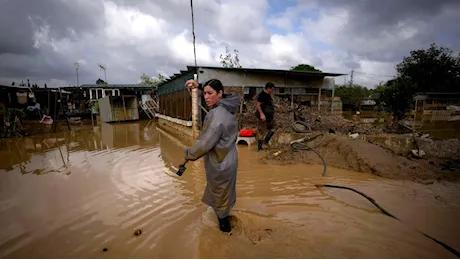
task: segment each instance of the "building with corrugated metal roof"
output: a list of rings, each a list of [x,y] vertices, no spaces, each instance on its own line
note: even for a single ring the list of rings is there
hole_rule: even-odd
[[[306,102],[320,109],[327,96],[332,100],[335,84],[334,77],[345,75],[346,74],[272,69],[248,68],[232,68],[205,66],[187,66],[187,70],[182,70],[174,75],[166,81],[158,85],[159,115],[160,121],[170,124],[172,122],[176,125],[181,125],[181,129],[185,127],[185,133],[195,137],[201,125],[201,119],[204,115],[203,110],[200,114],[200,104],[204,106],[203,99],[194,102],[192,98],[194,91],[188,91],[185,87],[185,82],[193,78],[196,73],[200,84],[212,79],[219,79],[223,84],[225,93],[239,94],[244,100],[249,100],[262,91],[267,82],[271,82],[275,84],[274,95],[283,96],[290,99],[292,104],[295,102]],[[325,101],[329,105],[327,109],[331,108],[331,102]],[[243,111],[243,103],[239,111]],[[190,127],[195,128],[192,132]]]

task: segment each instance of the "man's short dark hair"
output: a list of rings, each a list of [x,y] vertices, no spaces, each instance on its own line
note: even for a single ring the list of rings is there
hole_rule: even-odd
[[[269,82],[267,84],[266,82],[265,89],[274,89],[275,87],[275,85],[273,83]]]

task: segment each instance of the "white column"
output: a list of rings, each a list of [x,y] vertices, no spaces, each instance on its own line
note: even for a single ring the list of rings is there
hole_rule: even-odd
[[[199,136],[200,128],[200,112],[199,101],[198,89],[193,89],[191,90],[192,102],[192,127],[193,137],[196,138]]]

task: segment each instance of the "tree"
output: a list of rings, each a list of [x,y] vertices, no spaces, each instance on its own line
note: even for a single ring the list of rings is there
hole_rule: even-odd
[[[340,97],[344,105],[350,105],[355,109],[359,109],[362,101],[370,97],[371,93],[372,92],[368,89],[364,87],[357,85],[340,85],[334,89],[334,95]]]
[[[416,91],[419,92],[460,92],[460,56],[456,57],[452,57],[452,52],[449,48],[439,47],[435,44],[432,44],[428,49],[411,51],[409,57],[404,57],[403,61],[396,66],[398,76],[407,81],[412,92]]]
[[[224,68],[240,68],[242,67],[239,62],[239,54],[238,50],[234,49],[234,57],[229,51],[227,46],[226,48],[226,52],[225,56],[221,54],[220,57],[221,61],[220,62]]]
[[[154,79],[151,77],[150,77],[144,73],[143,73],[140,78],[141,84],[154,84]]]
[[[317,69],[313,66],[306,64],[299,64],[299,65],[292,67],[291,70],[297,71],[301,71],[318,72],[322,72],[321,70]]]
[[[376,100],[377,104],[380,104],[381,98],[384,92],[385,88],[385,83],[378,84],[380,85],[375,86],[375,88],[370,90],[371,94],[373,99]]]
[[[388,110],[392,112],[395,120],[400,120],[404,118],[406,112],[409,111],[412,105],[414,95],[418,92],[460,92],[460,56],[454,57],[451,50],[443,47],[439,47],[435,44],[431,44],[429,48],[411,51],[409,57],[404,57],[403,61],[396,66],[398,76],[384,84],[384,90],[380,97],[380,101],[384,103]]]
[[[169,79],[165,76],[159,73],[157,77],[150,77],[144,73],[143,73],[140,78],[141,80],[141,84],[149,84],[158,85],[168,80]]]
[[[385,84],[384,89],[379,98],[381,103],[385,104],[386,108],[393,113],[393,117],[394,121],[398,120],[402,120],[405,116],[406,112],[408,112],[411,107],[413,99],[413,94],[410,86],[410,82],[401,77],[399,77],[389,81]]]
[[[99,78],[96,82],[97,85],[108,85],[107,82],[106,82],[103,80]]]
[[[7,108],[4,104],[0,102],[0,111],[2,112],[3,116],[3,130],[0,134],[1,137],[8,137],[15,136],[22,137],[23,131],[23,126],[21,120],[23,118],[26,116],[23,109],[13,108]]]

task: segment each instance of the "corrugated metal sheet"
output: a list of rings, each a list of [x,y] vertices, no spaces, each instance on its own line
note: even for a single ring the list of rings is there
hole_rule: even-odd
[[[267,73],[271,74],[271,75],[294,76],[306,78],[310,78],[314,77],[318,78],[327,77],[334,77],[341,76],[347,74],[335,73],[320,72],[298,71],[289,70],[273,69],[249,68],[231,68],[208,66],[197,66],[199,67],[191,66],[187,66],[187,71],[182,70],[178,73],[175,74],[169,79],[165,82],[158,85],[159,89],[160,87],[167,84],[173,81],[178,78],[183,77],[183,75],[193,76],[193,73],[197,70],[204,69],[208,69],[226,71],[240,71],[244,72]]]
[[[185,89],[185,82],[190,79],[193,79],[194,72],[188,72],[187,73],[174,77],[174,79],[163,84],[158,87],[158,95],[167,95],[165,94],[181,91]]]
[[[197,66],[199,67],[191,66],[187,66],[188,70],[193,71],[197,69],[195,68],[201,69],[199,68],[206,69],[213,69],[229,71],[236,71],[257,72],[264,73],[279,74],[283,75],[287,74],[289,75],[306,76],[333,77],[341,76],[347,74],[337,73],[322,72],[302,71],[292,70],[274,69],[252,68],[230,68],[211,66]]]

